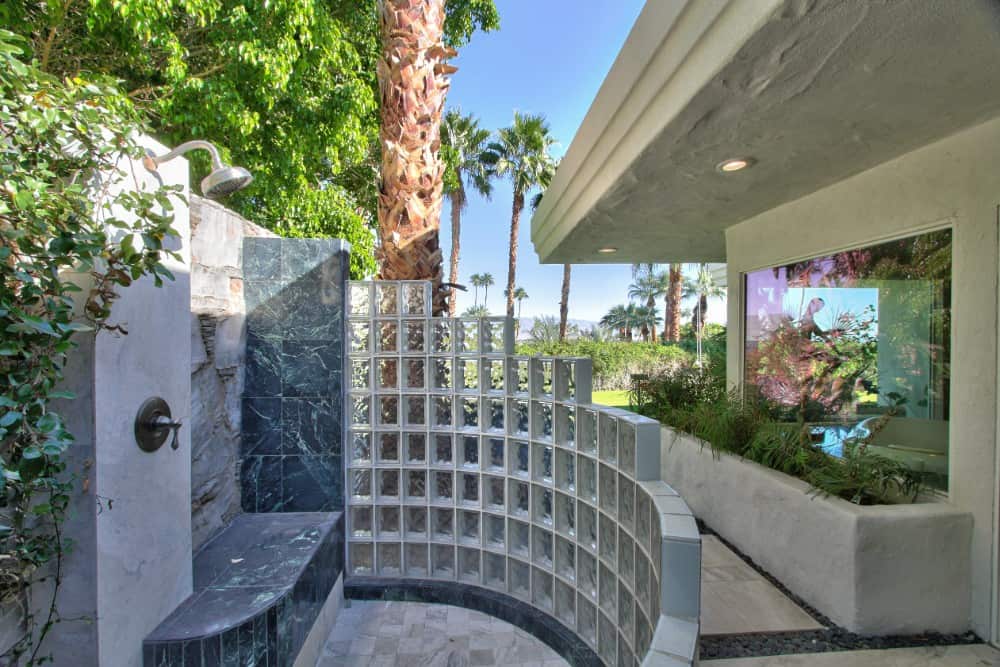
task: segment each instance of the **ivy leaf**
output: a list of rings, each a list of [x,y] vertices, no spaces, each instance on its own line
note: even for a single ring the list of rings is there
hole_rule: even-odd
[[[7,428],[9,427],[22,418],[22,413],[17,411],[9,411],[0,416],[0,427]]]

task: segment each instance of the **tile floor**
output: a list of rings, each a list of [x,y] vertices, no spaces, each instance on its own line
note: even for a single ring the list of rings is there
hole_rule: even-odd
[[[1000,652],[985,645],[966,645],[960,646],[908,648],[884,650],[851,651],[810,654],[715,660],[702,662],[707,667],[1000,667]]]
[[[325,645],[317,667],[468,667],[502,665],[510,667],[567,667],[568,663],[538,639],[505,622],[476,611],[444,605],[400,602],[350,601],[350,606],[341,610],[334,629]]]

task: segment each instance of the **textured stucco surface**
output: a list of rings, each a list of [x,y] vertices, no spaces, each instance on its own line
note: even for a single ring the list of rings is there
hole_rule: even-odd
[[[971,516],[946,503],[861,507],[836,498],[814,496],[804,482],[726,454],[719,456],[693,438],[666,428],[662,430],[661,477],[682,495],[696,515],[815,608],[843,627],[864,634],[914,634],[926,631],[961,632],[969,628]]]

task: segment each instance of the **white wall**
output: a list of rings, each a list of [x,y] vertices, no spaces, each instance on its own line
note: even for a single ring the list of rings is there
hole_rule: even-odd
[[[729,287],[728,377],[733,384],[739,381],[742,358],[742,300],[741,273],[946,226],[953,227],[953,274],[952,389],[950,434],[950,503],[973,514],[971,619],[973,629],[984,638],[992,636],[994,507],[997,497],[996,460],[997,350],[997,276],[998,262],[997,205],[1000,200],[1000,177],[994,165],[1000,145],[1000,120],[993,120],[912,152],[808,196],[759,215],[726,230]]]

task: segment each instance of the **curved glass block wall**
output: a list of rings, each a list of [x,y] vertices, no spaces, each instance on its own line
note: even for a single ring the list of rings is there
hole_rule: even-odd
[[[513,322],[505,318],[431,318],[429,282],[350,282],[348,314],[348,397],[349,440],[346,455],[348,571],[350,575],[444,579],[501,591],[528,603],[558,620],[590,645],[607,665],[632,665],[660,657],[686,662],[694,659],[699,604],[700,542],[694,521],[682,500],[659,479],[660,431],[658,422],[629,412],[591,404],[591,360],[514,356]]]

